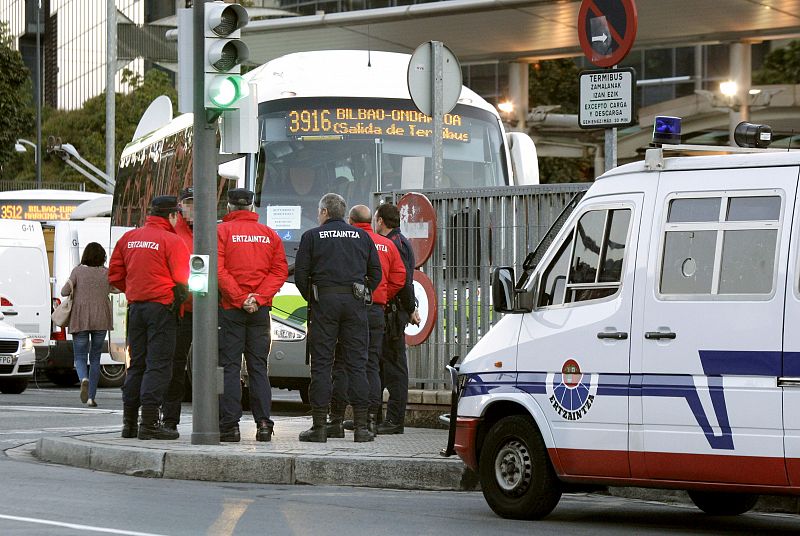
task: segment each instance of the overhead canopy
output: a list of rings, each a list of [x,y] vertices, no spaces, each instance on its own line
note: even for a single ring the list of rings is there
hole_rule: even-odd
[[[244,30],[244,38],[250,49],[250,61],[258,64],[291,52],[332,49],[369,49],[411,53],[420,43],[432,40],[442,40],[463,63],[499,60],[529,61],[582,54],[578,41],[577,18],[581,2],[577,0],[450,0],[438,2],[273,20],[252,21]],[[761,39],[768,40],[800,36],[800,0],[637,0],[638,28],[634,48],[670,47],[709,43]]]

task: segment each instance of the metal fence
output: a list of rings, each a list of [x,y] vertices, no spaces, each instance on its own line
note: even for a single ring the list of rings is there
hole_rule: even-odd
[[[85,191],[85,183],[81,182],[42,182],[40,187],[35,180],[33,181],[0,180],[0,191],[32,190],[39,189],[66,190]]]
[[[526,254],[533,250],[574,195],[587,189],[589,184],[564,184],[449,191],[422,191],[431,202],[437,215],[436,242],[431,256],[420,269],[432,280],[438,302],[436,324],[429,338],[419,346],[407,348],[410,384],[412,388],[437,389],[446,385],[445,366],[453,355],[465,355],[499,318],[490,305],[490,276],[492,268],[498,266],[513,266],[518,273]],[[377,193],[378,199],[396,202],[407,192]]]

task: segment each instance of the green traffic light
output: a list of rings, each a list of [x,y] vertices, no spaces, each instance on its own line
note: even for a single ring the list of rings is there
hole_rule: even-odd
[[[206,291],[207,287],[207,274],[191,274],[188,280],[188,286],[190,291],[195,292],[202,292]]]
[[[209,101],[215,106],[222,108],[229,107],[246,95],[243,90],[244,85],[244,81],[242,77],[238,75],[219,75],[214,78],[209,87],[208,92]]]

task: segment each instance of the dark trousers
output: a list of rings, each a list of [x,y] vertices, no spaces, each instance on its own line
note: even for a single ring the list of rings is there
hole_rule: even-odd
[[[129,407],[161,407],[172,373],[172,361],[174,353],[176,337],[176,315],[168,310],[168,306],[153,302],[129,303],[128,332],[130,351],[130,363],[123,388],[123,405]]]
[[[403,424],[404,420],[408,396],[408,371],[404,330],[404,325],[395,330],[400,335],[393,339],[389,334],[391,330],[387,328],[384,337],[380,363],[383,385],[389,391],[385,420],[390,420],[396,424]]]
[[[332,370],[337,343],[341,346],[341,360],[347,376],[347,386],[350,404],[355,408],[367,408],[369,403],[366,367],[368,352],[368,330],[367,307],[349,293],[345,294],[323,294],[319,295],[319,301],[312,304],[310,308],[310,324],[307,342],[311,357],[311,372],[310,399],[312,407],[328,407],[332,396]]]
[[[382,403],[382,389],[380,371],[380,363],[385,327],[383,305],[374,304],[368,307],[368,321],[369,325],[368,344],[368,359],[366,365],[366,372],[367,376],[369,408],[371,412],[378,412]],[[340,345],[337,345],[332,377],[333,385],[332,404],[343,409],[348,405],[351,397],[344,359]]]
[[[270,419],[271,399],[271,388],[268,375],[268,357],[270,346],[270,316],[268,307],[263,307],[254,313],[248,313],[242,309],[219,309],[219,366],[223,367],[224,377],[224,391],[220,398],[219,412],[220,420],[220,430],[226,430],[238,424],[242,416],[241,363],[244,354],[248,375],[250,404],[251,410],[256,424],[265,419],[271,425],[275,423]]]
[[[168,387],[162,407],[163,419],[165,423],[179,424],[180,420],[181,405],[184,396],[187,359],[192,340],[192,320],[193,316],[191,312],[185,312],[183,318],[179,318],[177,328],[175,350],[173,358],[172,376]]]

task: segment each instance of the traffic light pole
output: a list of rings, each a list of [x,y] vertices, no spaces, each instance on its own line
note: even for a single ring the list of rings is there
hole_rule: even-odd
[[[204,0],[195,0],[192,7],[193,45],[193,109],[194,115],[193,138],[193,173],[195,217],[194,222],[194,253],[209,255],[208,293],[204,294],[194,293],[193,314],[192,394],[193,426],[191,444],[219,444],[218,351],[218,311],[216,204],[217,161],[216,134],[216,122],[207,122],[204,104]]]

